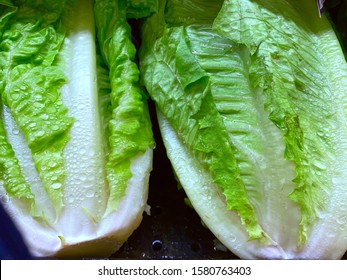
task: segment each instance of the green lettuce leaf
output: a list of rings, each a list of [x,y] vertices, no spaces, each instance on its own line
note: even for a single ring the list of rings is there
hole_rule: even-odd
[[[126,13],[127,18],[135,18],[135,19],[147,17],[154,13],[158,12],[158,0],[126,0],[127,4]]]
[[[59,89],[66,81],[65,74],[53,64],[65,37],[63,29],[59,27],[59,20],[64,2],[60,1],[54,5],[37,4],[34,2],[21,5],[3,27],[7,30],[2,33],[0,48],[0,58],[2,69],[0,73],[1,79],[1,94],[2,102],[10,109],[11,113],[19,128],[23,133],[31,150],[35,164],[46,191],[58,213],[60,213],[63,202],[62,188],[66,174],[63,162],[63,150],[69,138],[67,133],[73,122],[72,118],[67,115],[67,109],[62,102]],[[32,15],[38,7],[41,11],[39,18],[32,19]],[[53,160],[57,164],[53,166],[49,165]]]
[[[266,237],[257,220],[252,206],[249,201],[235,156],[234,147],[230,141],[227,131],[213,99],[211,88],[212,86],[208,74],[201,66],[188,45],[188,39],[187,30],[181,27],[170,27],[163,30],[163,36],[147,49],[143,49],[141,59],[143,78],[145,85],[161,112],[169,121],[203,167],[212,173],[214,183],[220,186],[226,199],[228,209],[237,211],[243,223],[249,231],[249,239],[261,239]]]
[[[25,180],[21,172],[21,169],[17,159],[11,146],[7,140],[6,133],[2,119],[0,119],[0,155],[0,171],[1,179],[5,182],[5,186],[6,191],[11,197],[26,198],[33,201],[34,197],[30,189],[30,187]],[[2,105],[0,102],[1,107],[2,109]]]
[[[14,5],[1,6],[0,59],[0,95],[1,99],[0,138],[0,194],[6,198],[4,206],[15,222],[29,247],[31,253],[36,256],[79,257],[109,256],[121,246],[140,223],[147,199],[149,174],[152,162],[152,151],[154,144],[146,101],[148,97],[137,84],[139,70],[134,62],[135,48],[130,39],[130,29],[126,22],[126,11],[118,8],[105,18],[96,17],[100,25],[114,20],[120,27],[112,25],[105,29],[105,40],[98,48],[95,31],[94,1],[75,0],[71,1],[13,1]],[[105,57],[101,59],[100,50]],[[107,5],[114,5],[109,0]],[[114,39],[108,40],[115,33]]]
[[[204,222],[228,248],[243,258],[339,258],[345,251],[347,230],[345,221],[346,197],[343,185],[347,175],[342,171],[346,165],[346,120],[347,66],[338,41],[331,26],[325,17],[320,18],[314,1],[225,1],[219,10],[211,9],[206,1],[206,7],[195,19],[193,7],[202,1],[188,1],[183,6],[171,0],[161,2],[161,8],[158,14],[145,21],[143,29],[143,42],[140,59],[143,82],[156,103],[162,133],[169,157],[190,200]],[[176,17],[176,9],[181,11],[180,17]]]
[[[105,1],[101,0],[95,2],[95,8],[96,20],[98,31],[98,37],[101,48],[101,52],[109,69],[110,82],[112,90],[110,94],[110,99],[112,111],[112,118],[109,125],[110,135],[110,148],[111,152],[108,157],[108,161],[106,165],[107,176],[110,186],[117,186],[117,188],[111,188],[110,197],[106,213],[112,211],[116,206],[119,200],[124,194],[128,181],[132,175],[130,171],[130,161],[136,155],[144,152],[154,145],[148,109],[146,101],[148,97],[138,84],[139,76],[139,71],[135,61],[136,49],[131,40],[131,29],[126,20],[126,13],[127,11],[125,3],[121,1]]]
[[[334,34],[326,19],[321,19],[315,15],[314,6],[307,1],[298,5],[295,0],[284,3],[264,1],[226,1],[224,6],[214,23],[214,29],[224,36],[247,46],[252,56],[250,71],[252,85],[256,88],[261,88],[264,92],[266,110],[270,112],[269,118],[283,132],[286,145],[285,158],[295,163],[296,176],[294,180],[297,185],[290,197],[300,205],[302,214],[300,240],[304,243],[307,239],[307,233],[326,206],[330,190],[334,184],[329,177],[336,171],[336,154],[342,144],[338,136],[332,135],[332,127],[342,127],[345,120],[344,108],[337,104],[335,100],[343,100],[346,83],[346,64],[341,55],[341,51]],[[337,83],[335,79],[336,67],[333,74],[329,63],[336,63],[340,59],[341,67],[340,76],[341,82]],[[338,132],[343,135],[344,129]],[[308,17],[310,21],[304,20]]]

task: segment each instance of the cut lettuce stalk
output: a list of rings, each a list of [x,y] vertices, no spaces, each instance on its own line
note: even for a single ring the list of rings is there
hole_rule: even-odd
[[[341,48],[331,26],[325,17],[320,18],[314,1],[217,1],[212,9],[208,1],[191,0],[183,4],[176,0],[160,1],[159,12],[145,21],[143,28],[143,42],[140,58],[143,82],[157,106],[159,123],[167,152],[177,175],[192,204],[204,222],[225,246],[242,258],[309,258],[313,259],[340,258],[347,250],[347,194],[345,190],[346,168],[347,66]],[[194,16],[198,6],[201,12]]]
[[[135,100],[131,93],[121,96],[122,102],[112,102],[118,93],[109,93],[113,86],[110,82],[118,74],[101,67],[97,60],[94,12],[94,1],[71,1],[17,1],[3,9],[0,51],[1,75],[1,109],[0,137],[1,147],[0,176],[1,196],[6,197],[4,205],[18,226],[32,254],[36,256],[80,257],[109,256],[123,244],[141,221],[148,194],[148,181],[152,163],[153,141],[145,97]],[[128,127],[124,124],[126,116],[132,116],[131,121],[137,124],[136,133],[128,133]],[[116,65],[121,68],[132,61],[117,60],[117,56],[113,56]],[[121,33],[119,45],[127,42],[129,33]],[[119,134],[123,137],[121,143],[117,142]],[[125,93],[129,84],[123,84],[124,89]],[[122,46],[110,46],[118,49]]]

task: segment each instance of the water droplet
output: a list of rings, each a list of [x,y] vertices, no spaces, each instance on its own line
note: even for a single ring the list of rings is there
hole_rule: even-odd
[[[51,180],[55,181],[59,178],[55,175],[53,175],[51,178]]]
[[[320,170],[326,170],[326,166],[324,162],[316,160],[317,161],[313,161],[315,162],[313,163],[316,168]]]
[[[347,220],[347,215],[344,215],[337,217],[336,221],[339,225],[343,225],[346,224]]]
[[[86,196],[88,198],[92,198],[94,196],[94,192],[93,189],[89,189],[88,191],[87,189]]]
[[[17,93],[12,94],[11,96],[13,100],[17,100],[19,98],[19,94]]]
[[[55,107],[54,106],[50,106],[46,108],[46,112],[52,114],[50,113],[55,113],[57,111]]]
[[[38,94],[35,96],[35,100],[40,101],[44,100],[43,99],[43,96],[40,94]]]
[[[228,240],[233,243],[236,241],[236,237],[234,235],[230,235]]]
[[[54,125],[50,128],[55,131],[59,130],[59,126],[58,125]]]
[[[73,203],[75,199],[73,196],[69,196],[67,199],[68,204],[69,203]]]
[[[214,241],[213,239],[214,245],[214,250],[217,251],[227,252],[227,248],[217,239],[215,239]]]
[[[5,194],[1,196],[1,202],[4,203],[4,204],[9,202],[10,200],[10,198],[8,194]]]
[[[152,249],[155,251],[160,251],[162,249],[163,245],[161,240],[154,240],[152,243]]]
[[[36,137],[41,137],[46,133],[42,130],[40,130],[36,132]]]
[[[57,190],[61,188],[62,186],[62,184],[60,183],[53,183],[51,186],[51,188]]]
[[[14,135],[18,135],[19,133],[19,129],[17,128],[13,128],[12,132]]]
[[[46,120],[50,119],[49,118],[49,115],[47,114],[42,114],[41,117],[41,119]]]
[[[88,155],[91,157],[97,156],[96,155],[96,154],[95,150],[91,149],[88,151]]]
[[[57,163],[53,161],[52,160],[49,164],[49,166],[53,168],[53,167],[57,166]]]
[[[41,109],[45,107],[46,106],[42,103],[38,102],[34,102],[33,106],[34,104],[34,107]]]
[[[36,127],[37,123],[36,125],[36,122],[32,122],[27,126],[31,128]]]
[[[81,174],[79,179],[83,182],[86,181],[87,177],[85,174]]]

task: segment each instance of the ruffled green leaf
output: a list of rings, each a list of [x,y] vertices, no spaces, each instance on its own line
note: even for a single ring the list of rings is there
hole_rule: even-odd
[[[332,184],[329,178],[335,167],[336,150],[339,145],[339,140],[331,132],[334,127],[340,127],[346,117],[338,113],[340,105],[336,104],[336,100],[341,99],[339,89],[335,89],[335,82],[331,80],[332,76],[329,72],[331,67],[327,62],[326,51],[330,52],[329,57],[336,51],[337,58],[341,51],[333,45],[329,51],[324,44],[328,44],[336,39],[326,20],[318,17],[310,3],[299,4],[294,1],[279,2],[273,1],[226,1],[221,12],[214,23],[214,29],[224,36],[238,43],[246,45],[253,56],[250,71],[252,85],[256,88],[261,88],[264,92],[266,110],[270,113],[269,117],[283,133],[286,144],[285,158],[295,163],[297,176],[293,181],[298,185],[290,197],[300,205],[302,211],[301,230],[300,240],[304,242],[307,238],[309,230],[318,217],[320,212],[324,211]],[[346,66],[342,61],[341,68],[342,74]]]
[[[100,44],[101,52],[109,69],[109,76],[112,90],[110,94],[112,117],[109,123],[109,129],[110,135],[109,139],[110,151],[106,165],[107,178],[111,189],[106,215],[117,207],[119,200],[125,193],[128,180],[133,176],[130,170],[130,162],[133,157],[144,152],[150,147],[154,145],[148,109],[146,101],[148,97],[138,84],[139,78],[139,70],[135,61],[136,50],[134,45],[131,40],[131,30],[126,20],[126,3],[122,1],[100,1],[95,2],[95,11],[98,37]]]
[[[157,12],[158,10],[158,0],[127,0],[127,9],[126,14],[127,18],[134,18],[136,19],[150,16],[152,14]]]
[[[157,31],[163,35],[151,45],[141,50],[141,68],[143,75],[143,81],[161,113],[166,117],[183,141],[192,152],[201,165],[212,174],[214,182],[222,189],[228,209],[237,211],[249,234],[249,239],[265,239],[266,235],[259,224],[252,205],[249,200],[235,155],[235,148],[231,142],[222,117],[219,112],[212,93],[214,85],[208,73],[202,67],[196,56],[196,51],[191,49],[188,33],[190,29],[169,26],[162,31]],[[151,18],[147,23],[150,27],[154,25],[159,16]],[[160,22],[156,22],[157,29],[164,25]],[[143,37],[147,38],[147,33],[143,33]],[[214,41],[213,34],[209,41]],[[203,34],[210,31],[204,30]]]
[[[6,133],[2,119],[0,117],[0,179],[5,182],[4,187],[7,193],[10,197],[23,198],[29,200],[32,204],[34,200],[34,196],[30,189],[30,187],[27,183],[22,175],[20,166],[13,150],[10,144],[7,139]],[[2,110],[3,106],[2,102],[0,102],[0,113],[2,116]]]
[[[60,89],[66,81],[65,75],[60,68],[54,65],[65,36],[64,32],[60,26],[59,21],[65,2],[59,1],[50,6],[48,2],[34,1],[19,1],[17,10],[6,23],[6,28],[1,37],[0,50],[0,58],[1,70],[0,74],[1,84],[0,92],[3,103],[10,109],[13,118],[25,137],[31,150],[35,164],[46,191],[59,214],[63,205],[63,195],[62,188],[66,174],[63,157],[63,150],[69,139],[68,132],[74,120],[67,113],[67,109],[62,102]]]

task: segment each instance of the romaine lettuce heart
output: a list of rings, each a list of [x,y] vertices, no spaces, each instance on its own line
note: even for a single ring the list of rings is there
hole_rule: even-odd
[[[159,12],[145,21],[142,34],[143,39],[140,57],[142,80],[157,107],[162,136],[175,172],[192,204],[204,222],[211,230],[229,249],[242,258],[304,258],[315,259],[340,258],[347,250],[347,194],[345,184],[347,177],[347,129],[346,124],[347,110],[347,65],[340,45],[330,24],[325,16],[319,17],[315,1],[258,1],[236,0],[217,1],[213,10],[206,1],[192,0],[184,3],[174,0],[160,1]],[[194,16],[196,7],[200,8],[198,15]],[[180,11],[180,16],[176,17],[176,11]]]
[[[1,26],[0,61],[1,65],[0,174],[1,194],[5,201],[4,205],[21,232],[32,254],[36,256],[79,257],[109,256],[121,246],[140,223],[147,199],[149,174],[152,166],[152,150],[154,145],[145,94],[138,85],[139,71],[134,61],[135,49],[131,41],[130,29],[126,21],[126,10],[112,1],[96,1],[94,10],[94,1],[17,1],[1,7]],[[109,36],[117,38],[105,49],[100,49],[105,61],[100,57],[95,34],[95,26],[99,29],[99,43],[105,46]],[[98,8],[108,2],[115,7],[105,16]],[[101,28],[103,21],[112,22],[106,31]],[[123,73],[117,69],[127,69]],[[95,22],[94,13],[99,22]]]

